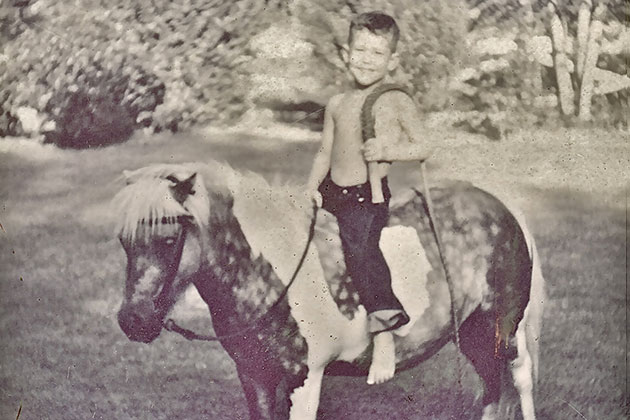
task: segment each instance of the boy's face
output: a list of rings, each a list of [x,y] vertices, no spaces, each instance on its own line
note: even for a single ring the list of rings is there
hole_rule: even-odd
[[[367,87],[383,79],[389,72],[394,70],[398,63],[397,54],[391,51],[389,35],[383,35],[375,34],[366,29],[361,29],[353,33],[353,39],[349,49],[346,61],[350,72],[353,77],[358,84]]]

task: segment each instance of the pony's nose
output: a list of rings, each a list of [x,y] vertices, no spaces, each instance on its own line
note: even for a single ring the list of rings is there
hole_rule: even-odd
[[[120,327],[125,334],[130,340],[146,343],[153,341],[160,334],[161,328],[161,324],[158,319],[152,316],[152,312],[143,311],[136,307],[123,306],[118,313],[117,319]]]
[[[125,320],[125,323],[129,326],[133,327],[134,326],[138,326],[142,325],[143,319],[138,313],[134,312],[130,312],[127,316]]]

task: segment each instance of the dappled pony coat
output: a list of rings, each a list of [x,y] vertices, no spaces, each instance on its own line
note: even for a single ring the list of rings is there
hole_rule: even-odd
[[[216,335],[236,364],[252,419],[315,419],[323,374],[365,375],[370,364],[371,351],[365,311],[345,270],[335,218],[323,210],[318,211],[312,244],[307,233],[313,216],[311,204],[296,187],[271,187],[259,175],[239,173],[225,164],[193,164],[155,165],[126,173],[127,184],[115,198],[119,236],[127,254],[127,281],[118,318],[121,328],[131,340],[149,343],[159,336],[168,313],[184,289],[193,283],[209,307]],[[535,419],[533,389],[537,376],[538,346],[544,286],[534,242],[522,219],[491,195],[468,184],[456,183],[431,188],[436,224],[442,236],[443,251],[452,279],[453,296],[449,290],[427,215],[425,198],[418,192],[411,192],[392,206],[389,227],[382,232],[381,247],[392,272],[392,287],[412,321],[396,332],[397,371],[414,366],[432,355],[453,338],[453,312],[459,321],[460,346],[485,383],[483,419],[512,417],[519,403],[524,420]]]

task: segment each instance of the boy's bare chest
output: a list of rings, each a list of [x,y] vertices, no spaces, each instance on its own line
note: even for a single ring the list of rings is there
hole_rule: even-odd
[[[360,147],[363,142],[362,135],[361,114],[366,95],[362,93],[351,93],[344,95],[336,110],[335,117],[335,143],[349,147]]]

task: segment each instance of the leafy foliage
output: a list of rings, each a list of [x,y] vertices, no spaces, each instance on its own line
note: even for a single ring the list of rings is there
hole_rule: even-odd
[[[83,0],[78,8],[49,0],[40,0],[29,8],[38,12],[38,22],[24,22],[28,27],[5,46],[4,53],[6,71],[0,74],[2,123],[2,132],[11,133],[10,121],[19,106],[30,106],[55,121],[56,130],[46,135],[48,140],[70,148],[105,144],[123,140],[136,128],[149,127],[156,132],[165,129],[176,130],[212,120],[231,118],[243,112],[243,89],[238,89],[241,69],[248,59],[246,48],[248,36],[269,24],[269,17],[284,13],[279,4],[254,0],[227,2],[147,0],[132,4],[118,0],[104,4],[95,0]]]
[[[37,0],[5,0],[0,3],[0,46],[10,40],[14,39],[27,29],[27,24],[37,18],[29,14],[28,11],[28,7]]]
[[[570,102],[581,103],[593,103],[592,109],[597,124],[612,125],[621,128],[627,127],[628,89],[591,97],[582,84],[583,72],[574,68],[583,65],[585,50],[579,39],[578,17],[581,7],[587,5],[592,14],[605,25],[604,35],[606,39],[596,42],[597,49],[602,43],[621,44],[627,27],[629,9],[626,2],[619,0],[572,1],[568,0],[549,1],[519,0],[466,0],[471,7],[471,30],[468,39],[474,41],[487,36],[513,39],[519,47],[514,52],[500,56],[510,64],[502,70],[486,74],[480,69],[487,64],[487,57],[478,56],[467,72],[476,76],[464,82],[456,78],[454,85],[458,96],[457,105],[467,111],[460,123],[471,130],[481,132],[492,137],[498,137],[512,126],[535,123],[540,124],[562,118],[566,124],[578,118],[566,109],[565,116],[559,112],[560,98],[564,87],[576,91],[575,98],[568,96]],[[627,52],[601,55],[595,71],[597,84],[606,84],[609,89],[615,84],[619,90],[624,82],[622,77],[626,72]],[[561,43],[562,60],[570,61],[565,83],[561,83],[554,71],[560,59],[554,59],[558,46],[551,43],[551,17],[557,15],[560,19],[565,38]],[[536,39],[547,38],[548,50],[540,44],[531,48]],[[584,120],[581,109],[578,117]]]
[[[65,147],[97,146],[124,140],[133,130],[141,128],[153,131],[185,129],[194,125],[227,122],[242,116],[254,103],[268,107],[272,105],[252,101],[254,75],[262,80],[294,78],[292,85],[305,89],[312,68],[317,68],[314,80],[323,87],[294,100],[273,105],[276,118],[320,124],[318,110],[332,91],[341,91],[349,81],[340,53],[347,42],[349,22],[354,14],[370,10],[383,10],[395,17],[401,29],[399,48],[401,63],[395,77],[414,92],[422,111],[463,111],[462,126],[498,138],[515,124],[542,123],[559,115],[550,99],[556,92],[555,74],[531,59],[527,46],[528,39],[545,36],[552,8],[548,0],[455,0],[447,2],[428,0],[293,0],[237,0],[230,2],[215,0],[140,0],[132,4],[124,0],[78,0],[71,4],[49,0],[10,0],[0,3],[0,136],[21,134],[16,112],[21,106],[35,109],[48,120],[45,126],[47,140]],[[272,26],[282,33],[282,28],[299,26],[300,40],[313,47],[311,57],[286,57],[295,69],[280,72],[272,59],[263,67],[251,41]],[[598,121],[617,126],[627,126],[628,93],[628,89],[593,97],[593,113]],[[593,7],[604,5],[602,19],[626,29],[630,10],[625,0],[593,0]],[[581,2],[560,0],[553,2],[562,13],[570,45],[576,35],[576,20]],[[506,54],[474,53],[475,46],[487,39],[510,39],[518,47]],[[598,68],[627,75],[627,49],[621,54],[601,54]],[[612,31],[603,30],[608,42],[620,42]]]
[[[543,123],[549,118],[558,114],[553,112],[555,101],[549,107],[549,101],[541,101],[542,80],[538,65],[527,53],[527,37],[515,32],[511,37],[490,36],[506,33],[494,29],[477,32],[476,37],[469,37],[470,53],[475,58],[472,65],[462,70],[452,81],[449,87],[453,95],[455,109],[462,112],[456,123],[470,131],[481,133],[497,141],[515,127]]]

